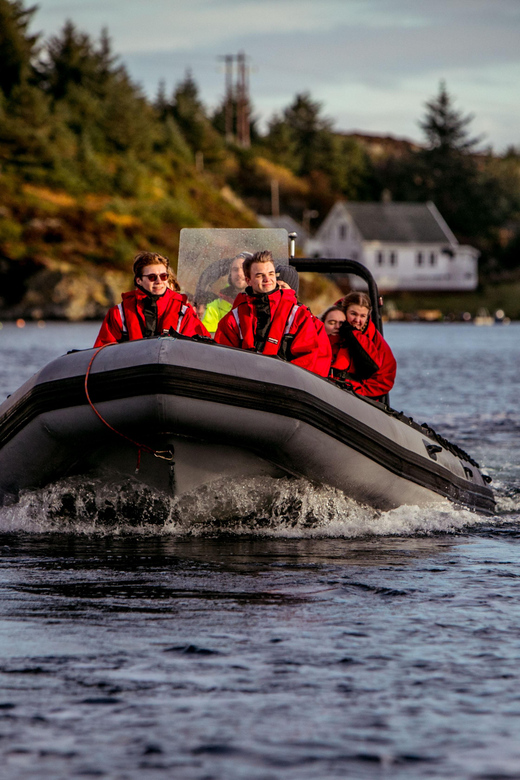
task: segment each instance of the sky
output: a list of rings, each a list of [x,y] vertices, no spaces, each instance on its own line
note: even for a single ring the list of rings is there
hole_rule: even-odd
[[[154,98],[162,79],[169,95],[190,68],[207,109],[216,108],[224,96],[224,66],[219,57],[244,51],[250,70],[250,96],[261,130],[275,113],[282,113],[298,93],[309,92],[312,99],[322,104],[322,114],[331,119],[335,130],[405,138],[418,142],[424,140],[418,123],[424,115],[426,102],[436,96],[443,79],[458,111],[475,117],[470,127],[472,135],[483,135],[482,147],[492,147],[498,154],[511,145],[520,148],[520,0],[36,0],[38,9],[32,18],[31,32],[41,32],[44,38],[58,34],[68,18],[83,32],[98,40],[102,29],[107,27],[113,51],[149,97]]]

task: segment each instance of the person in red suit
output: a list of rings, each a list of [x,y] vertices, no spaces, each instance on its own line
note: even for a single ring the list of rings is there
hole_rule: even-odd
[[[331,306],[320,316],[319,320],[329,342],[332,352],[331,368],[335,360],[341,345],[341,340],[339,334],[339,328],[346,318],[343,310],[339,303]]]
[[[141,252],[135,257],[133,266],[135,290],[122,294],[122,302],[110,309],[105,317],[94,345],[96,348],[111,343],[155,337],[172,328],[176,331],[187,336],[201,335],[209,338],[209,334],[196,315],[186,296],[180,293],[180,287],[166,257],[157,253]]]
[[[319,346],[315,356],[315,360],[314,373],[326,377],[330,369],[331,359],[331,347],[324,324],[319,318],[312,314],[314,323],[318,336]],[[283,289],[292,289],[298,298],[299,286],[299,278],[297,270],[293,266],[280,264],[275,267],[278,285]]]
[[[326,333],[330,337],[339,335],[339,328],[346,318],[344,311],[339,304],[331,306],[320,316],[320,320],[323,322]]]
[[[328,335],[332,342],[333,356],[330,377],[341,386],[354,390],[357,394],[381,401],[394,385],[396,371],[396,361],[388,344],[370,319],[371,305],[369,297],[364,293],[352,292],[335,305],[344,311],[345,319]]]
[[[279,357],[322,376],[328,376],[331,357],[330,346],[326,345],[327,359],[323,356],[323,340],[318,332],[312,313],[303,305],[298,302],[295,292],[290,286],[280,287],[271,252],[263,250],[244,260],[243,271],[248,285],[245,291],[237,296],[232,309],[219,323],[215,336],[216,343]]]

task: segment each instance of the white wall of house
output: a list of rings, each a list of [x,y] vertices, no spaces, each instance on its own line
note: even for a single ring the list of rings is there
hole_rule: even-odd
[[[364,242],[363,262],[370,270],[380,288],[386,290],[471,290],[476,288],[478,282],[477,273],[477,264],[478,252],[471,247],[449,247],[439,244],[388,244],[380,242]]]
[[[366,265],[382,290],[414,290],[418,291],[433,290],[474,290],[478,283],[478,251],[472,247],[449,243],[393,243],[363,240],[352,218],[346,211],[343,203],[337,203],[332,209],[314,239],[309,239],[305,246],[305,254],[311,257],[346,258],[359,261]]]
[[[345,211],[343,204],[339,202],[334,206],[322,225],[315,239],[310,239],[306,244],[306,254],[311,257],[317,255],[330,258],[346,258],[363,262],[363,245],[362,238],[352,218]]]

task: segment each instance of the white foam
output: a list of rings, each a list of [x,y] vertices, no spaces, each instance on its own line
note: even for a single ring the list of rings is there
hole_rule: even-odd
[[[22,531],[34,533],[63,532],[87,534],[118,534],[123,533],[202,536],[221,534],[308,538],[326,537],[349,538],[364,536],[405,536],[443,532],[448,533],[494,521],[466,510],[457,508],[447,501],[427,507],[404,506],[388,511],[380,511],[357,503],[334,488],[314,485],[304,480],[259,477],[242,482],[217,481],[192,493],[172,499],[130,478],[119,484],[107,484],[101,480],[78,478],[66,479],[41,490],[23,493],[18,504],[0,509],[0,528],[3,532]],[[517,522],[518,516],[510,518]]]

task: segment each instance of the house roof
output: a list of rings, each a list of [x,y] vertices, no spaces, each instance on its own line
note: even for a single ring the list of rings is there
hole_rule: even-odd
[[[286,229],[288,233],[297,232],[298,240],[302,241],[308,238],[308,234],[304,227],[289,215],[272,216],[262,215],[257,215],[257,219],[264,227],[277,228],[282,228]]]
[[[384,203],[367,203],[345,202],[341,204],[351,216],[364,240],[401,243],[449,243],[455,246],[458,242],[433,203],[400,203],[396,202]]]

